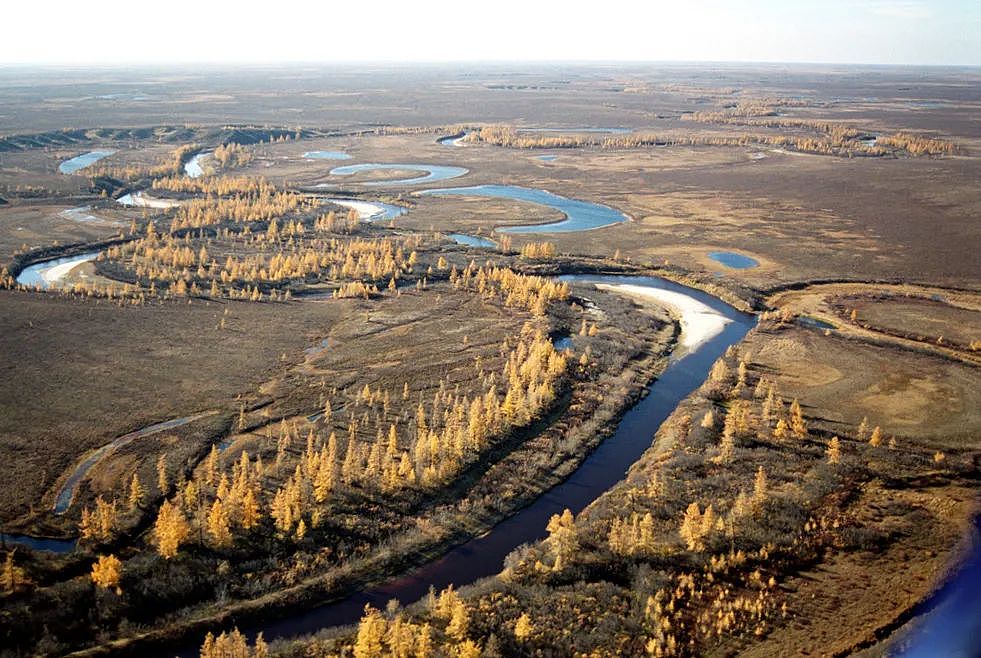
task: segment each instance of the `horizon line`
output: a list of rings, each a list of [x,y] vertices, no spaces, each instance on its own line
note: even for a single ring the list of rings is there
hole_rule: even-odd
[[[146,67],[236,67],[346,66],[369,65],[399,68],[418,66],[440,66],[557,65],[598,66],[635,65],[671,65],[818,66],[836,66],[890,68],[981,68],[981,63],[884,62],[782,60],[751,60],[729,59],[719,60],[675,59],[463,59],[453,60],[431,59],[330,59],[257,60],[151,60],[121,63],[107,60],[77,61],[0,61],[0,68],[32,68],[75,69],[92,68],[125,70]]]

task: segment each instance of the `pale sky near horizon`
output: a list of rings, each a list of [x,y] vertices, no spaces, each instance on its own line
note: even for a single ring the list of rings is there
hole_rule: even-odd
[[[399,2],[372,0],[284,0],[234,3],[212,0],[36,0],[9,0],[0,11],[5,27],[0,44],[0,64],[90,64],[396,61],[719,61],[955,65],[981,65],[981,2],[964,0],[627,0],[546,2],[502,0],[478,3],[465,0],[406,0]]]

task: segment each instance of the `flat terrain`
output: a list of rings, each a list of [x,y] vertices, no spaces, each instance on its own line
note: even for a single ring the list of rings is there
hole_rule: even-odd
[[[517,548],[498,575],[434,605],[380,612],[384,624],[432,634],[435,655],[466,655],[467,643],[504,655],[815,655],[881,652],[964,551],[977,501],[981,403],[981,275],[977,219],[981,214],[981,72],[976,69],[646,65],[612,67],[491,65],[474,68],[294,67],[68,70],[0,69],[0,265],[14,268],[113,239],[100,258],[67,277],[87,290],[0,290],[0,520],[3,530],[64,539],[86,534],[72,553],[17,552],[0,597],[0,655],[163,651],[167,642],[198,644],[205,630],[292,614],[397,576],[488,530],[572,473],[662,369],[679,338],[678,311],[660,304],[538,277],[573,272],[656,274],[701,288],[758,314],[759,326],[730,350],[663,426],[637,431],[649,450],[620,482],[577,516],[551,521],[547,539]],[[496,228],[561,221],[558,210],[511,200],[417,195],[421,189],[511,184],[612,207],[629,221],[586,232],[502,235]],[[79,461],[127,432],[204,412],[207,417],[135,440],[100,459],[85,474],[66,515],[51,508]],[[407,168],[331,176],[334,167],[368,163],[462,166],[468,173],[445,181],[391,184],[423,173]],[[273,648],[285,656],[336,656],[356,641],[348,630],[332,629],[311,640]],[[323,200],[333,197],[400,204],[406,215],[368,224]],[[156,528],[166,499],[191,528],[174,555],[165,555]],[[122,560],[121,592],[92,587],[90,564],[110,552]],[[61,161],[100,148],[116,153],[72,175],[58,173]],[[175,208],[126,208],[115,199],[142,190]],[[478,250],[451,243],[451,231],[489,237],[499,246]],[[106,533],[91,530],[98,499],[117,504]],[[197,152],[208,152],[206,177],[186,178],[182,164]],[[711,252],[735,252],[758,262],[747,269],[726,268]],[[349,160],[306,159],[305,151],[344,151]],[[436,141],[463,132],[457,147]]]
[[[279,365],[282,354],[294,361],[302,359],[304,349],[326,335],[339,310],[326,304],[173,303],[136,307],[63,299],[55,296],[0,293],[0,350],[4,354],[0,422],[0,444],[4,453],[18,456],[5,476],[13,484],[4,500],[4,517],[13,520],[52,501],[53,486],[61,474],[83,453],[125,433],[158,422],[216,408],[230,416],[236,409],[235,396],[248,393]],[[217,329],[224,317],[225,329]]]

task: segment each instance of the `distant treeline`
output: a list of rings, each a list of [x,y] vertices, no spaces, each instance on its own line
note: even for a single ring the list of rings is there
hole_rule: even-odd
[[[957,148],[949,141],[904,133],[898,133],[877,137],[873,144],[869,132],[830,122],[810,122],[807,126],[823,133],[819,135],[779,135],[759,133],[747,133],[727,135],[698,134],[680,135],[659,135],[651,133],[638,133],[601,138],[587,135],[523,135],[512,126],[488,126],[467,134],[466,140],[473,143],[484,143],[511,148],[570,148],[597,147],[607,149],[618,149],[680,145],[735,146],[763,145],[790,149],[801,152],[849,157],[856,155],[881,156],[892,154],[904,154],[914,156],[953,154]],[[806,125],[797,119],[796,125]]]

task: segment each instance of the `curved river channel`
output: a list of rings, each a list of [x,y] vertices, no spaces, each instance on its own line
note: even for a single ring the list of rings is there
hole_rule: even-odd
[[[422,171],[426,175],[410,178],[405,178],[393,180],[384,180],[366,181],[360,184],[367,186],[413,185],[423,183],[428,183],[451,179],[468,174],[469,170],[463,167],[444,165],[410,163],[406,164],[380,163],[363,163],[365,164],[346,165],[334,168],[328,173],[332,176],[346,176],[369,171]]]
[[[416,194],[430,196],[454,196],[498,198],[527,202],[552,208],[561,212],[567,217],[563,220],[544,224],[504,227],[494,229],[498,232],[518,234],[531,233],[555,233],[591,230],[627,221],[627,216],[611,207],[595,203],[565,197],[543,190],[510,185],[480,185],[478,186],[430,189],[417,192]]]
[[[489,532],[454,548],[443,556],[393,580],[354,594],[344,599],[277,620],[238,627],[252,635],[262,631],[267,641],[311,633],[327,627],[351,624],[359,620],[367,603],[382,610],[393,597],[408,604],[425,596],[431,586],[440,589],[449,585],[462,586],[500,572],[506,556],[520,545],[544,538],[549,517],[567,508],[577,513],[622,479],[629,468],[651,445],[652,436],[680,402],[706,379],[713,363],[731,345],[741,340],[755,324],[754,316],[740,312],[717,298],[700,291],[656,277],[568,276],[565,281],[614,286],[623,284],[649,288],[653,298],[662,290],[685,297],[722,317],[717,333],[673,357],[667,368],[650,386],[648,395],[635,404],[621,419],[614,434],[601,443],[568,479],[543,494],[531,504],[492,528]],[[179,653],[183,656],[197,656],[198,645],[184,647]],[[174,656],[174,652],[158,651],[153,654]]]

